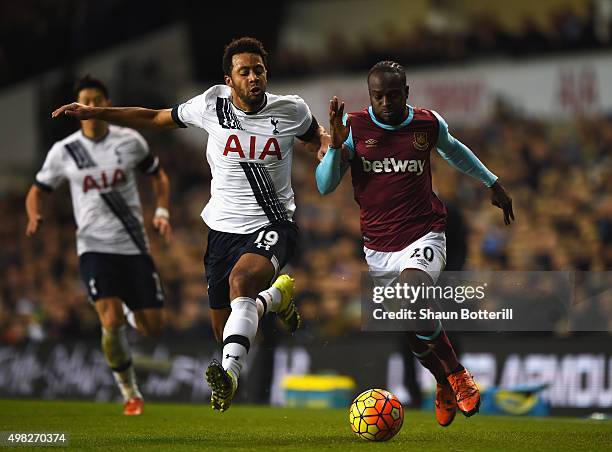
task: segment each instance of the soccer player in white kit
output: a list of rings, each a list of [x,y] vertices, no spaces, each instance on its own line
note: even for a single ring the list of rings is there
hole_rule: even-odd
[[[209,134],[206,156],[212,171],[211,198],[202,213],[202,218],[210,228],[205,264],[213,330],[218,341],[224,342],[222,364],[213,359],[206,372],[206,378],[212,390],[211,405],[220,412],[228,409],[236,391],[238,378],[248,351],[256,335],[259,319],[267,311],[276,312],[292,332],[299,328],[300,318],[292,299],[293,279],[283,274],[270,286],[279,271],[293,255],[297,239],[297,227],[292,219],[295,208],[291,179],[292,152],[295,138],[299,139],[307,151],[316,152],[329,141],[304,101],[297,96],[281,96],[267,93],[267,53],[259,40],[244,37],[233,41],[226,46],[223,57],[224,85],[217,85],[190,100],[171,109],[156,110],[140,108],[96,108],[75,103],[63,106],[53,112],[52,116],[67,115],[82,119],[96,118],[133,128],[170,129],[189,126],[204,129]]]
[[[133,313],[135,326],[140,333],[152,337],[159,336],[163,328],[162,313],[164,295],[160,280],[149,252],[149,246],[143,223],[142,209],[134,173],[136,169],[151,177],[157,205],[153,225],[167,241],[171,233],[168,208],[169,200],[169,181],[157,158],[152,155],[146,142],[139,133],[131,129],[114,126],[98,119],[81,120],[80,130],[55,143],[50,150],[26,198],[28,221],[26,235],[30,237],[37,232],[43,218],[41,210],[45,192],[50,192],[65,181],[69,181],[75,219],[77,224],[77,251],[79,256],[81,276],[97,312],[102,326],[102,349],[125,401],[124,415],[139,415],[143,412],[144,401],[137,385],[125,328],[124,304]],[[87,76],[79,80],[75,87],[75,96],[81,104],[93,107],[102,107],[110,105],[108,90],[100,80]]]

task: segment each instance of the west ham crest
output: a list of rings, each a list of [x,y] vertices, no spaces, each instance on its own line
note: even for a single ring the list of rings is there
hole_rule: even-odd
[[[428,149],[429,145],[427,132],[414,132],[414,139],[413,143],[416,150],[424,151]]]

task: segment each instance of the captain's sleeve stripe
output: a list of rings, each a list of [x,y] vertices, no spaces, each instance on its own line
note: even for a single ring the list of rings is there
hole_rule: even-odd
[[[296,138],[300,139],[300,140],[308,142],[309,141],[314,137],[319,127],[319,125],[315,117],[313,116],[312,115],[312,120],[310,125],[306,132],[300,136],[296,136]]]
[[[183,128],[187,128],[187,124],[186,126],[181,120],[179,116],[178,109],[179,108],[181,104],[177,104],[172,108],[171,112],[171,116],[173,120],[179,127]]]
[[[36,179],[34,181],[34,185],[35,185],[41,189],[46,192],[51,192],[53,191],[53,187],[40,181]]]
[[[149,154],[138,164],[137,168],[144,174],[151,175],[155,174],[159,170],[160,166],[158,157],[151,155],[153,154]]]

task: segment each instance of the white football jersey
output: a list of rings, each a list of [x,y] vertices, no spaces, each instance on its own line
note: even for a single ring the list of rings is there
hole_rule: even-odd
[[[217,85],[188,101],[175,107],[172,111],[173,120],[181,127],[192,126],[208,131],[207,159],[212,171],[211,196],[201,215],[206,224],[212,229],[218,231],[245,234],[251,233],[272,222],[291,220],[295,210],[294,195],[291,184],[292,153],[294,138],[304,136],[311,128],[314,120],[306,103],[299,96],[266,94],[266,100],[262,108],[256,112],[245,112],[236,107],[230,100],[231,89],[223,85]]]
[[[88,252],[97,252],[129,255],[149,253],[149,246],[143,224],[142,210],[134,172],[135,167],[150,175],[159,169],[159,160],[150,154],[147,143],[139,133],[131,129],[110,125],[108,135],[96,142],[84,136],[80,130],[55,143],[48,153],[42,169],[37,173],[35,183],[44,190],[50,191],[60,185],[64,180],[69,180],[75,220],[77,225],[77,251],[79,255]]]

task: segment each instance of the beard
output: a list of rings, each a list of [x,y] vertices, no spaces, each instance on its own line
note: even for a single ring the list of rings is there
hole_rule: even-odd
[[[234,93],[239,99],[240,103],[244,105],[249,107],[249,109],[257,109],[264,102],[265,98],[266,86],[265,82],[262,79],[259,84],[255,86],[251,85],[245,86],[244,87],[237,84],[234,85]]]
[[[261,89],[256,93],[252,93],[249,91],[244,92],[239,94],[240,99],[242,103],[248,105],[252,108],[256,108],[260,106],[263,102],[265,98],[265,90]]]

